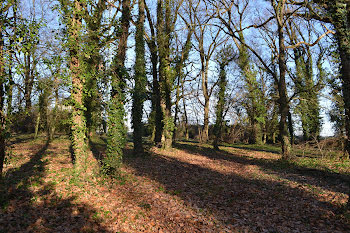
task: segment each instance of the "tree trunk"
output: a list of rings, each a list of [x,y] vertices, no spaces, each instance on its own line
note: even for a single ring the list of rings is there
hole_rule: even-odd
[[[288,128],[290,136],[290,142],[292,146],[294,143],[294,129],[293,124],[292,115],[289,109],[288,114]]]
[[[204,98],[204,123],[202,135],[202,142],[207,142],[209,139],[209,111],[210,97],[208,91],[208,69],[209,61],[207,61],[205,65],[203,63],[202,68],[202,87]],[[204,63],[205,61],[203,60],[202,62]]]
[[[216,120],[214,128],[214,134],[213,147],[215,150],[219,150],[219,146],[218,145],[221,138],[222,129],[222,125],[224,120],[224,118],[225,96],[227,82],[226,79],[226,75],[225,68],[226,64],[224,63],[225,64],[220,64],[219,85],[219,89],[217,106],[216,107]]]
[[[345,117],[345,128],[346,132],[345,145],[345,150],[348,155],[348,159],[350,156],[350,30],[349,26],[350,18],[350,3],[347,3],[347,10],[348,14],[346,20],[347,18],[347,27],[339,22],[343,22],[342,21],[335,23],[335,27],[337,32],[336,35],[338,43],[340,59],[341,61],[341,67],[340,71],[342,82],[342,89],[344,101]],[[350,181],[348,181],[348,199],[346,207],[347,210],[350,210]]]
[[[135,51],[136,55],[136,59],[134,68],[135,72],[134,78],[135,82],[134,90],[132,94],[133,98],[132,119],[133,129],[134,155],[141,156],[144,152],[142,139],[143,133],[142,117],[143,113],[143,103],[145,98],[146,92],[146,87],[147,81],[145,63],[145,50],[144,33],[145,9],[144,0],[139,0],[138,3],[139,14],[137,23],[136,27],[135,42],[136,47]]]
[[[156,45],[154,45],[154,49],[151,53],[152,71],[153,80],[152,83],[153,83],[152,88],[152,108],[154,120],[154,137],[153,141],[157,144],[161,142],[161,138],[163,129],[163,124],[162,120],[163,120],[162,112],[160,104],[160,90],[158,76],[158,71],[157,67],[158,63],[158,56],[156,51]]]
[[[182,73],[181,71],[176,75],[178,75],[177,79],[176,94],[175,108],[174,123],[173,135],[172,139],[174,143],[176,140],[177,123],[179,109],[180,95],[180,82]]]
[[[87,164],[86,141],[86,128],[84,115],[83,111],[84,107],[83,102],[83,89],[84,81],[81,77],[81,65],[79,57],[81,52],[80,48],[82,20],[80,12],[81,10],[81,4],[79,0],[75,0],[74,4],[73,13],[73,17],[71,21],[69,38],[70,44],[69,48],[71,77],[72,81],[71,99],[74,101],[72,114],[71,119],[71,134],[72,148],[74,159],[74,164],[75,170],[79,173],[83,174],[86,169]]]
[[[185,130],[185,139],[188,140],[189,140],[188,124],[188,119],[187,115],[186,106],[184,95],[184,91],[182,87],[183,99],[184,114],[185,126],[184,124]]]
[[[288,160],[292,158],[290,153],[291,147],[288,134],[287,119],[289,111],[289,105],[288,100],[286,83],[285,78],[287,69],[286,64],[286,59],[285,44],[283,32],[283,28],[279,22],[278,27],[279,53],[278,63],[279,67],[279,78],[278,82],[279,100],[278,98],[279,106],[280,121],[279,124],[279,130],[282,149],[282,159]]]
[[[36,139],[38,135],[40,123],[41,115],[40,117],[41,113],[40,109],[39,109],[36,121],[35,131],[34,135],[34,139]]]
[[[155,29],[149,9],[145,3],[145,8],[147,16],[148,21],[150,26],[151,35],[151,39],[147,41],[148,47],[149,47],[152,67],[152,95],[151,99],[152,105],[152,110],[151,115],[149,121],[152,125],[152,132],[151,139],[155,144],[159,144],[161,141],[162,132],[163,128],[162,115],[162,111],[160,105],[160,91],[158,73],[158,62],[159,58],[157,52],[158,52],[156,42],[156,34]]]
[[[171,22],[171,7],[170,0],[165,0],[165,2],[158,0],[157,11],[157,34],[159,57],[159,80],[160,84],[161,98],[160,105],[162,110],[163,116],[163,129],[161,141],[161,145],[163,149],[170,149],[172,146],[173,120],[171,114],[171,98],[172,82],[171,78],[170,55],[170,45],[172,29]]]
[[[111,79],[112,90],[110,104],[108,111],[108,124],[107,147],[107,154],[104,161],[106,170],[105,172],[109,174],[117,172],[122,161],[123,151],[126,140],[126,130],[124,120],[125,114],[124,105],[125,99],[124,90],[126,85],[127,73],[125,68],[125,64],[127,45],[131,15],[130,0],[123,0],[122,5],[121,30],[122,32],[119,38],[119,42],[116,56],[114,59],[112,81]]]
[[[2,178],[2,172],[5,158],[6,154],[5,147],[6,147],[5,140],[5,130],[6,130],[5,126],[4,103],[4,94],[5,72],[4,68],[5,64],[4,57],[4,41],[2,32],[3,26],[4,25],[0,25],[0,131],[0,178]]]

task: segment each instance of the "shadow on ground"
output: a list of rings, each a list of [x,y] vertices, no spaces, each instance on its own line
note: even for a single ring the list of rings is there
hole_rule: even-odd
[[[224,174],[212,169],[189,163],[183,162],[177,159],[159,154],[154,154],[144,158],[126,158],[124,163],[136,170],[136,174],[140,176],[147,177],[160,183],[164,186],[165,191],[178,196],[190,205],[203,211],[214,215],[217,219],[225,224],[235,227],[248,227],[250,231],[259,232],[265,231],[272,232],[278,232],[309,231],[313,232],[320,231],[329,232],[350,230],[345,221],[335,214],[337,207],[327,202],[323,202],[316,199],[313,194],[298,188],[293,188],[282,183],[270,180],[251,179],[237,174]],[[235,162],[240,163],[244,162],[254,164],[254,161],[236,160]],[[206,157],[215,152],[206,149]],[[221,155],[216,154],[214,159],[219,159]]]
[[[223,150],[219,151],[196,144],[177,143],[174,148],[193,154],[198,154],[214,160],[224,160],[244,165],[256,165],[266,172],[271,174],[275,174],[286,179],[306,184],[319,186],[319,187],[333,191],[344,193],[348,193],[350,181],[349,175],[335,173],[327,170],[327,168],[319,169],[307,168],[298,166],[291,162],[281,160],[260,158],[255,158],[228,152]],[[305,177],[312,178],[310,179],[305,179]]]
[[[37,152],[30,155],[30,160],[19,167],[9,169],[1,182],[0,199],[0,232],[107,232],[107,230],[99,224],[98,220],[94,218],[96,211],[93,207],[75,203],[75,197],[63,198],[61,194],[56,192],[55,187],[55,183],[48,183],[43,180],[47,172],[46,167],[49,162],[49,156],[54,155],[47,152],[51,145],[47,143],[41,146],[36,144],[32,146]],[[26,139],[21,139],[20,142],[26,142]]]

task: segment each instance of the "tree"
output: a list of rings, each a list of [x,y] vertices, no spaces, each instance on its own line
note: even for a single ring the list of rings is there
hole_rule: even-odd
[[[209,88],[208,81],[208,75],[210,62],[213,55],[217,48],[227,40],[226,36],[223,35],[220,30],[216,30],[212,27],[210,27],[210,22],[213,18],[206,14],[206,9],[202,1],[198,0],[196,1],[188,0],[187,6],[189,11],[187,14],[188,19],[183,18],[187,23],[189,25],[193,25],[193,32],[197,45],[195,46],[199,54],[200,58],[201,67],[200,68],[201,83],[204,100],[203,106],[204,108],[203,134],[202,141],[206,142],[209,138],[209,120],[210,98],[213,92],[215,85]]]
[[[143,103],[145,99],[146,95],[146,87],[147,83],[145,59],[144,23],[145,21],[145,4],[144,0],[138,0],[138,9],[139,13],[138,18],[136,25],[135,46],[136,59],[134,67],[134,77],[135,85],[132,94],[133,99],[132,116],[132,124],[134,132],[133,131],[134,153],[136,155],[142,155],[144,151],[143,150],[143,141],[142,143],[143,129],[142,119],[143,111]]]
[[[127,46],[127,42],[129,35],[129,31],[131,15],[131,4],[130,0],[122,0],[122,15],[120,21],[120,29],[117,35],[119,42],[117,50],[112,66],[111,83],[112,89],[108,109],[108,118],[107,149],[107,153],[104,159],[104,172],[111,174],[117,172],[121,162],[126,139],[126,130],[124,121],[125,113],[124,109],[126,80],[128,76],[128,73],[125,67],[125,63]]]
[[[145,8],[147,16],[148,23],[150,28],[151,35],[147,37],[146,41],[150,52],[150,57],[152,68],[152,80],[151,91],[152,89],[151,96],[152,108],[150,116],[148,120],[152,128],[152,133],[151,140],[157,144],[161,143],[161,139],[163,127],[162,117],[162,112],[160,104],[160,89],[159,85],[158,66],[159,59],[158,54],[157,43],[156,30],[157,32],[156,26],[153,22],[150,11],[145,3]]]
[[[214,149],[219,150],[218,143],[221,137],[222,130],[222,126],[224,121],[224,114],[226,98],[226,93],[227,80],[226,73],[225,69],[228,64],[235,58],[233,49],[230,45],[226,47],[222,48],[218,54],[216,59],[218,63],[219,67],[219,79],[218,84],[219,90],[217,96],[218,99],[216,107],[216,121],[214,127],[214,136],[213,145]]]
[[[172,8],[173,0],[157,0],[157,39],[159,62],[159,73],[160,95],[160,105],[162,112],[162,121],[163,129],[162,127],[161,147],[164,149],[170,149],[172,146],[172,135],[174,127],[171,111],[172,102],[171,104],[171,94],[173,86],[173,73],[171,67],[171,63],[170,58],[172,34],[176,20],[172,19]],[[176,15],[174,18],[176,19]]]
[[[1,4],[0,7],[1,16],[0,21],[0,131],[0,177],[2,177],[2,172],[5,158],[6,154],[6,122],[4,105],[5,93],[4,91],[5,89],[6,76],[5,71],[5,56],[4,35],[4,31],[6,27],[6,24],[8,19],[6,17],[6,13],[12,5],[13,3],[12,1],[8,1]],[[5,17],[2,16],[3,13]]]
[[[293,58],[295,65],[295,74],[292,74],[292,78],[294,83],[296,95],[298,99],[298,103],[296,107],[296,113],[300,116],[302,125],[303,137],[305,141],[319,139],[319,137],[321,126],[321,122],[319,100],[318,101],[319,94],[323,87],[324,78],[326,74],[322,66],[322,61],[324,56],[324,52],[320,46],[320,51],[318,53],[317,64],[318,74],[315,75],[312,52],[310,46],[305,47],[298,47],[293,49]],[[308,34],[302,32],[301,26],[297,26],[295,22],[289,20],[289,26],[287,29],[291,44],[297,44],[299,40],[298,35],[306,42],[305,36],[311,37],[312,28],[309,27],[312,25],[307,25]]]
[[[86,34],[86,43],[84,47],[84,52],[86,55],[84,61],[85,85],[84,105],[86,108],[84,112],[86,120],[87,136],[90,137],[91,133],[95,131],[100,118],[101,106],[97,84],[102,75],[101,66],[102,60],[100,52],[101,48],[105,45],[105,40],[101,39],[104,28],[102,25],[103,14],[106,9],[106,0],[100,0],[95,4],[91,3],[87,1],[88,4],[84,4],[84,19],[86,23],[87,30]]]
[[[80,0],[69,1],[67,0],[60,0],[61,8],[66,24],[68,36],[67,45],[69,52],[69,65],[72,84],[71,91],[71,97],[70,97],[72,106],[71,123],[71,145],[74,158],[74,165],[77,172],[82,174],[86,171],[87,161],[86,129],[86,123],[84,115],[84,111],[83,92],[85,79],[84,79],[82,67],[82,27],[82,5]]]
[[[179,112],[180,111],[179,106],[181,98],[185,98],[183,91],[184,81],[185,77],[184,72],[183,70],[189,57],[190,51],[192,47],[191,40],[193,32],[191,28],[187,28],[188,30],[185,42],[183,45],[179,45],[179,38],[177,37],[178,46],[176,50],[179,51],[175,58],[175,73],[177,82],[176,87],[176,93],[175,108],[173,136],[173,141],[177,140],[176,139],[177,123]],[[181,94],[182,91],[182,96]]]

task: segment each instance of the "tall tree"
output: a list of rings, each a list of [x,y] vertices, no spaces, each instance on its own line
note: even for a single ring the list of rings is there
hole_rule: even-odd
[[[312,1],[308,1],[306,2],[309,13],[312,17],[322,21],[332,23],[336,32],[335,35],[337,41],[340,58],[341,67],[340,70],[340,75],[342,82],[342,92],[344,101],[345,117],[346,140],[345,144],[345,148],[348,154],[350,154],[350,2],[347,0],[330,0],[326,1],[322,0],[316,0]],[[319,14],[312,6],[313,2],[319,5],[324,11]],[[348,191],[349,196],[347,204],[347,209],[350,209],[350,191]]]
[[[134,153],[136,155],[142,155],[144,151],[142,139],[143,133],[142,114],[143,116],[143,103],[145,99],[146,95],[146,87],[147,83],[145,59],[144,23],[145,21],[145,0],[138,0],[138,9],[139,13],[138,18],[136,25],[135,46],[136,59],[134,67],[134,77],[135,85],[132,94],[133,99],[132,116],[132,124],[134,132],[133,131]]]
[[[77,172],[83,174],[87,167],[87,156],[86,133],[86,123],[84,115],[84,105],[83,100],[84,78],[82,68],[82,35],[81,37],[82,29],[82,5],[80,0],[68,1],[70,0],[60,0],[61,7],[67,28],[68,38],[67,44],[69,52],[69,64],[71,80],[72,81],[71,94],[72,111],[71,118],[71,144],[75,163],[74,165]]]
[[[183,87],[185,77],[184,72],[183,70],[189,57],[190,52],[192,47],[191,40],[193,32],[191,28],[187,24],[188,30],[185,43],[180,45],[178,44],[178,48],[179,54],[175,55],[176,56],[175,61],[175,73],[177,82],[176,85],[176,90],[175,109],[174,122],[173,137],[173,141],[177,140],[176,139],[177,122],[180,109],[179,110],[179,105],[181,98],[185,98],[182,92],[182,96],[181,94]],[[181,50],[179,47],[182,47]]]
[[[2,16],[0,19],[0,125],[1,129],[0,136],[0,175],[2,175],[3,163],[4,163],[5,155],[5,128],[6,124],[5,123],[4,102],[4,86],[6,78],[5,75],[5,64],[4,37],[3,32],[4,34],[5,24],[5,20]],[[10,3],[7,3],[7,4],[3,6],[2,4],[0,5],[1,9],[0,8],[1,12],[6,12],[10,7]]]
[[[157,144],[161,143],[161,139],[163,127],[162,117],[163,117],[161,108],[160,103],[161,96],[160,95],[160,91],[158,71],[158,65],[159,59],[158,55],[156,30],[156,25],[154,25],[150,10],[145,3],[145,8],[147,16],[147,20],[150,28],[151,35],[146,40],[148,47],[150,51],[150,56],[152,68],[152,91],[151,96],[152,108],[151,113],[149,118],[149,122],[152,128],[152,133],[151,140]]]
[[[90,137],[90,134],[96,130],[101,111],[101,105],[99,97],[98,88],[97,83],[100,78],[101,74],[101,69],[100,69],[102,61],[100,51],[104,44],[101,38],[104,27],[102,26],[103,14],[106,9],[106,0],[99,0],[96,4],[91,3],[87,1],[88,4],[84,4],[84,19],[86,23],[87,30],[86,34],[86,43],[84,47],[84,53],[86,54],[84,64],[84,71],[86,79],[85,88],[84,103],[86,110],[84,111],[86,120],[87,132],[87,136]]]
[[[197,44],[196,48],[199,53],[201,66],[200,71],[202,91],[204,99],[204,103],[203,105],[204,109],[203,132],[202,141],[206,142],[209,138],[209,120],[210,98],[213,92],[215,85],[210,87],[208,77],[210,63],[213,55],[216,50],[220,45],[226,41],[226,36],[223,36],[221,30],[215,30],[215,28],[210,27],[210,22],[212,18],[204,12],[207,10],[205,6],[202,1],[198,0],[188,0],[188,11],[187,15],[188,19],[187,21],[183,16],[183,19],[190,25],[194,25],[194,36],[196,40]]]
[[[231,46],[227,46],[220,50],[220,51],[217,56],[217,60],[219,67],[219,77],[218,84],[219,90],[217,96],[218,99],[216,107],[216,119],[214,127],[214,136],[213,145],[214,149],[218,150],[219,149],[218,144],[221,137],[222,132],[222,128],[224,120],[224,114],[226,98],[226,90],[227,82],[226,67],[234,58],[234,52],[232,47]]]
[[[307,0],[302,2],[298,3],[298,5],[305,6],[306,10],[304,17],[309,18],[313,18],[319,20],[323,22],[331,23],[335,30],[335,37],[337,42],[340,61],[341,66],[340,71],[340,75],[342,82],[342,92],[344,100],[345,118],[345,126],[347,138],[346,139],[346,150],[350,155],[350,12],[350,2],[346,0],[326,0]],[[319,7],[315,7],[314,3]],[[303,44],[307,44],[305,41]]]
[[[173,31],[173,27],[171,15],[172,6],[173,0],[157,0],[157,38],[159,61],[159,72],[160,94],[160,105],[162,112],[163,127],[161,141],[161,147],[164,149],[168,149],[172,147],[172,135],[174,126],[172,117],[171,112],[171,93],[173,85],[173,76],[170,61],[171,39]]]
[[[126,140],[126,131],[124,119],[125,115],[124,105],[125,101],[125,92],[126,80],[128,76],[128,73],[125,67],[125,63],[127,46],[127,42],[129,35],[129,31],[131,16],[131,4],[130,0],[122,0],[122,15],[120,21],[120,29],[117,35],[119,42],[112,66],[112,72],[111,87],[112,85],[111,97],[108,109],[108,118],[107,149],[107,153],[104,159],[104,169],[106,173],[115,173],[120,165]]]

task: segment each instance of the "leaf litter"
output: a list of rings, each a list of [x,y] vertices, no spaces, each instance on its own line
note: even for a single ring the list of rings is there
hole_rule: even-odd
[[[347,199],[346,191],[348,187],[344,179],[329,179],[321,172],[316,174],[274,167],[279,156],[272,153],[251,151],[229,147],[217,152],[199,144],[180,143],[171,152],[152,147],[148,156],[142,157],[131,157],[130,147],[126,149],[126,154],[120,177],[116,179],[98,176],[95,168],[91,168],[83,181],[74,174],[69,152],[69,139],[62,136],[46,146],[44,139],[33,142],[28,139],[12,145],[11,151],[12,155],[5,167],[5,178],[1,186],[0,232],[350,232],[349,220],[338,211],[345,203]],[[95,160],[93,153],[89,152],[89,161]]]

